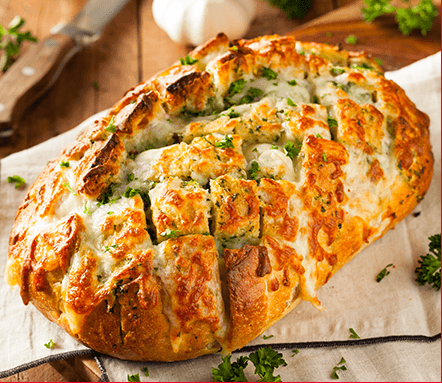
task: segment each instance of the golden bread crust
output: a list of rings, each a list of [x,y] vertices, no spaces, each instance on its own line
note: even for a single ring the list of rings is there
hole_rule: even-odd
[[[11,285],[19,285],[24,304],[32,303],[46,316],[90,348],[122,359],[166,361],[183,360],[222,350],[228,352],[243,347],[305,299],[320,309],[317,291],[337,270],[408,215],[425,194],[431,182],[433,160],[429,139],[429,120],[394,82],[385,79],[378,64],[366,54],[343,51],[338,47],[296,41],[292,36],[269,36],[231,42],[222,34],[190,52],[191,61],[184,65],[179,62],[128,91],[104,118],[96,121],[46,167],[28,191],[18,211],[10,239],[6,281]]]

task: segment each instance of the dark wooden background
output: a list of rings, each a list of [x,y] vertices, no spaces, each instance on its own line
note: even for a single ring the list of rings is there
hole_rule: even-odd
[[[175,45],[154,22],[152,14],[152,0],[132,0],[104,31],[101,39],[76,55],[67,65],[51,90],[25,113],[19,122],[18,134],[0,144],[0,158],[35,145],[69,130],[90,116],[113,105],[129,88],[165,68],[188,52],[192,48]],[[257,15],[246,37],[253,37],[265,34],[282,34],[293,33],[299,40],[335,43],[342,42],[345,48],[366,51],[382,59],[385,71],[400,68],[440,50],[441,40],[439,15],[432,30],[425,38],[417,31],[406,37],[401,35],[392,17],[383,17],[371,24],[361,21],[362,0],[315,0],[306,17],[301,20],[289,20],[283,12],[271,6],[264,0],[257,0]],[[48,35],[51,27],[60,22],[71,20],[88,0],[0,0],[0,24],[6,26],[16,14],[27,20],[24,27],[40,39]],[[99,372],[93,359],[88,357],[79,357],[40,366],[14,375],[1,381],[95,381],[99,379]],[[351,34],[358,36],[358,44],[351,46],[344,43],[345,37]],[[434,0],[438,7],[440,16],[440,0]]]

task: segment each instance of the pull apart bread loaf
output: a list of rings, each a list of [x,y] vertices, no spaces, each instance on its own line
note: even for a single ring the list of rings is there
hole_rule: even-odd
[[[296,41],[294,37],[265,36],[251,40],[231,41],[222,33],[162,73],[128,91],[105,117],[96,121],[46,167],[30,189],[20,207],[11,234],[6,279],[11,286],[19,284],[24,304],[31,302],[46,316],[90,348],[122,359],[162,361],[183,360],[219,351],[228,352],[241,348],[305,300],[322,309],[316,291],[347,262],[409,214],[430,187],[433,161],[429,139],[429,120],[394,82],[385,79],[378,64],[366,54],[343,51],[338,47]]]

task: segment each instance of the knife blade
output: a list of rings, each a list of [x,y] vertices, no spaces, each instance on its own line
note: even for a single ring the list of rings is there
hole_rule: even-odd
[[[29,50],[14,63],[0,79],[0,139],[12,136],[16,128],[17,122],[21,115],[39,98],[48,91],[58,78],[64,67],[71,58],[83,48],[99,39],[104,28],[121,10],[130,0],[89,0],[82,10],[69,23],[59,23],[52,28],[48,37],[30,46]]]

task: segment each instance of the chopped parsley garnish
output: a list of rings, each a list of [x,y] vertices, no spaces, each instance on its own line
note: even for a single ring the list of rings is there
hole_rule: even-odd
[[[116,245],[105,246],[107,245],[104,246],[105,250],[104,252],[110,252],[111,250],[111,248],[116,249],[118,248],[118,244],[114,244]]]
[[[192,65],[199,61],[196,59],[194,59],[188,55],[187,54],[184,58],[180,58],[180,63],[183,65]]]
[[[293,86],[297,85],[297,81],[295,80],[290,80],[292,81],[288,81],[288,84],[292,86]]]
[[[263,339],[266,340],[274,337],[274,335],[268,335],[270,336],[263,335]]]
[[[222,140],[215,143],[214,145],[215,147],[225,149],[230,148],[234,148],[234,145],[232,141],[232,137],[228,135],[225,135],[225,136]]]
[[[230,110],[227,116],[232,119],[235,118],[240,117],[240,114],[232,110]]]
[[[99,86],[97,82],[93,82],[93,84],[92,84],[95,90],[99,90]]]
[[[178,237],[180,232],[179,230],[170,230],[168,227],[166,230],[159,234],[163,237],[167,239],[172,238]]]
[[[238,46],[233,46],[229,48],[229,49],[233,51],[237,51],[238,50]]]
[[[376,280],[379,284],[384,277],[390,274],[390,271],[387,270],[387,268],[393,266],[393,264],[389,264],[382,270],[381,271],[376,277]]]
[[[348,44],[353,45],[357,44],[358,41],[357,36],[353,35],[350,35],[345,38],[345,42]]]
[[[293,159],[299,155],[302,146],[302,142],[298,140],[294,141],[296,142],[289,142],[284,145],[284,151],[287,157],[288,157],[293,160]]]
[[[426,256],[421,256],[418,262],[420,266],[415,269],[416,277],[417,275],[416,281],[421,285],[430,284],[435,290],[439,291],[441,287],[441,234],[437,234],[427,238],[430,240],[429,247],[429,252]]]
[[[134,189],[130,187],[127,187],[124,193],[124,197],[129,198],[131,198],[138,194],[142,199],[145,206],[146,207],[150,205],[150,199],[148,193],[149,192],[145,192],[138,189]]]
[[[64,186],[70,191],[72,195],[77,196],[77,194],[69,184],[70,183],[63,183],[63,187]]]
[[[112,211],[109,211],[108,210],[107,215],[111,215],[115,212]]]
[[[247,94],[240,99],[239,104],[241,104],[250,103],[254,101],[254,99],[262,95],[263,93],[262,89],[250,87],[247,93]]]
[[[229,87],[228,92],[228,96],[231,97],[238,93],[242,92],[243,88],[247,81],[243,79],[239,79],[239,80],[232,82]]]
[[[103,128],[107,131],[112,132],[110,133],[115,133],[116,131],[116,126],[114,125],[115,121],[115,119],[113,115],[109,123],[109,125],[105,128]]]
[[[27,182],[21,177],[16,175],[13,176],[7,177],[7,182],[10,183],[15,183],[15,188],[17,189],[19,188]]]
[[[146,377],[149,377],[149,373],[148,368],[146,365],[144,368],[143,366],[143,370],[144,372]]]
[[[288,105],[294,107],[298,106],[289,98],[286,99]]]
[[[351,332],[350,338],[355,339],[361,339],[359,335],[357,334],[353,328],[349,328],[350,334]]]
[[[342,357],[340,362],[333,368],[333,372],[332,377],[334,379],[339,379],[338,373],[339,373],[342,371],[348,370],[344,364],[346,363],[346,360]]]
[[[345,70],[341,68],[332,68],[330,71],[330,73],[334,76],[340,75],[341,74],[345,72]]]
[[[91,215],[93,213],[92,210],[89,209],[87,203],[88,202],[85,202],[84,207],[83,213],[86,214]]]
[[[329,31],[327,31],[326,34],[327,37],[332,37],[333,35],[333,33]]]
[[[54,347],[54,343],[52,339],[50,339],[50,341],[48,343],[44,344],[45,347],[49,349],[52,349]]]
[[[140,378],[138,372],[137,374],[131,375],[128,374],[127,377],[127,381],[130,382],[140,382]]]
[[[134,174],[135,173],[129,173],[127,176],[127,183],[129,183],[133,181],[135,179]]]
[[[313,97],[313,103],[318,104],[319,104],[319,99],[315,94]]]
[[[293,351],[292,349],[292,354],[293,352],[292,357],[298,354],[299,354],[299,350],[298,349],[294,349]]]
[[[374,70],[374,67],[369,65],[366,63],[362,63],[358,65],[354,65],[353,64],[352,69],[364,70],[366,69],[370,70]]]
[[[261,72],[262,77],[263,77],[269,80],[273,80],[277,78],[278,76],[278,74],[269,68],[265,67],[262,68],[262,74]]]
[[[323,138],[318,132],[316,135],[317,138]]]
[[[381,59],[374,57],[373,56],[373,60],[380,66],[382,66],[383,62]]]
[[[326,162],[327,162],[327,157],[325,152],[323,152],[322,155],[323,161]]]
[[[261,170],[257,161],[253,161],[251,164],[251,168],[248,171],[248,175],[249,175],[251,179],[256,179],[257,175],[258,172],[261,171]]]
[[[336,127],[338,126],[337,120],[334,119],[329,117],[328,116],[327,120],[329,128]]]
[[[60,166],[62,168],[68,168],[70,165],[70,163],[66,161],[61,161]]]
[[[274,370],[280,366],[286,366],[287,364],[282,357],[282,354],[277,352],[268,346],[267,348],[261,348],[247,356],[242,356],[232,363],[230,354],[222,358],[222,363],[216,368],[212,368],[213,378],[215,382],[231,382],[235,381],[240,382],[246,382],[248,381],[244,374],[244,370],[247,366],[250,360],[253,364],[256,370],[253,372],[259,376],[259,382],[280,382],[281,380],[280,376],[273,376]]]
[[[276,149],[274,150],[279,149],[279,147],[275,145],[273,145],[272,144],[271,149]]]

